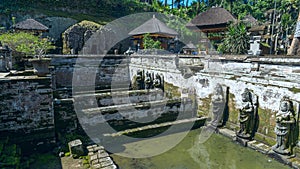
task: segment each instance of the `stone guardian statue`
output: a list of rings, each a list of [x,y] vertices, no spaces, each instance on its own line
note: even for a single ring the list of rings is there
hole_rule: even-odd
[[[246,88],[242,94],[242,107],[239,111],[239,118],[240,128],[238,132],[237,131],[237,136],[241,138],[248,139],[250,140],[253,136],[255,127],[255,119],[257,111],[257,100],[255,96],[250,92],[248,88]]]
[[[153,82],[153,80],[151,76],[151,73],[147,72],[146,71],[145,85],[145,89],[149,89],[148,90],[152,88]]]
[[[211,103],[212,111],[211,109],[212,114],[212,118],[211,125],[215,126],[216,127],[221,126],[223,122],[223,117],[225,105],[225,99],[223,89],[221,85],[219,84],[217,84],[212,97],[212,101]]]
[[[295,115],[293,107],[293,103],[286,97],[284,97],[281,101],[280,105],[279,110],[276,114],[276,124],[275,129],[276,139],[276,143],[272,148],[273,151],[279,154],[286,155],[292,155],[293,153],[292,148],[293,150],[293,146],[295,146],[294,141],[295,140],[294,135],[295,126],[296,122]]]

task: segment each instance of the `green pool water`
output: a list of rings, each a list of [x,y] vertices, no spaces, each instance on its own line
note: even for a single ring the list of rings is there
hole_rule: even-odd
[[[202,129],[200,129],[190,131],[186,137],[176,146],[163,154],[147,158],[128,158],[112,154],[112,157],[121,169],[278,169],[288,169],[289,167],[282,164],[267,156],[253,150],[241,146],[228,138],[218,134],[214,134],[203,144],[199,144],[199,135]],[[152,142],[157,142],[157,149],[161,149],[167,140],[177,137],[181,133],[177,133],[157,138],[149,139],[132,143],[128,143],[123,145],[125,147],[124,151],[134,151],[134,147],[143,147],[141,151],[156,151],[154,148],[148,149],[147,143]]]

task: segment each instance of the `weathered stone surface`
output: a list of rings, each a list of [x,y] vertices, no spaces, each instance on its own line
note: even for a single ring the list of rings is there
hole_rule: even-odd
[[[233,131],[225,128],[220,128],[219,127],[218,132],[223,135],[232,139],[235,139],[236,135],[237,134]]]
[[[49,139],[54,140],[55,135],[54,126],[54,116],[52,104],[52,98],[51,77],[39,78],[35,76],[21,77],[15,76],[11,77],[9,76],[4,79],[0,79],[0,97],[2,101],[0,103],[0,128],[1,136],[4,137],[10,135],[12,140],[16,141],[22,136],[22,142],[36,140],[45,140]]]
[[[251,140],[253,141],[249,141],[247,145],[249,146],[247,147],[249,147],[264,154],[267,154],[271,149],[271,147],[270,147],[265,144],[259,142],[255,140]]]
[[[83,146],[81,140],[79,139],[75,139],[77,140],[74,140],[68,143],[70,153],[72,154],[73,158],[81,156],[84,154]]]

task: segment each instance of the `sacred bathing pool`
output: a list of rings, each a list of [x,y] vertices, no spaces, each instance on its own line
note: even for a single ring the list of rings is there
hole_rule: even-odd
[[[181,156],[173,165],[182,168],[187,167],[196,168],[202,165],[207,165],[203,168],[233,167],[242,168],[246,165],[251,166],[253,161],[267,159],[251,167],[283,167],[276,160],[295,168],[299,168],[299,114],[300,92],[300,58],[286,57],[224,56],[207,55],[199,56],[164,55],[134,55],[48,55],[51,60],[51,71],[47,76],[39,77],[35,75],[30,71],[19,72],[2,75],[0,81],[1,104],[0,125],[1,137],[9,137],[11,141],[27,145],[24,150],[33,148],[39,150],[48,149],[61,144],[65,135],[72,133],[80,133],[91,140],[78,140],[68,144],[73,153],[79,155],[85,151],[80,148],[75,151],[72,147],[95,144],[100,143],[100,147],[87,146],[91,158],[95,152],[105,156],[106,151],[111,154],[105,163],[112,167],[117,166],[108,160],[112,158],[118,166],[127,168],[138,167],[153,168],[157,167],[172,168],[161,160]],[[182,133],[186,133],[171,147],[167,147],[165,151],[153,148],[149,144],[160,139],[160,144],[179,138]],[[100,166],[100,159],[96,156],[91,165]],[[137,149],[138,154],[129,151],[130,147]],[[276,159],[272,163],[268,163],[268,159]]]

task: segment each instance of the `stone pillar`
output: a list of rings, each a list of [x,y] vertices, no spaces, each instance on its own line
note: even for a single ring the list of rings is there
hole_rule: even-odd
[[[84,153],[84,151],[82,143],[80,139],[75,139],[77,140],[74,140],[68,143],[70,153],[71,153],[73,158],[77,158],[83,155]]]

